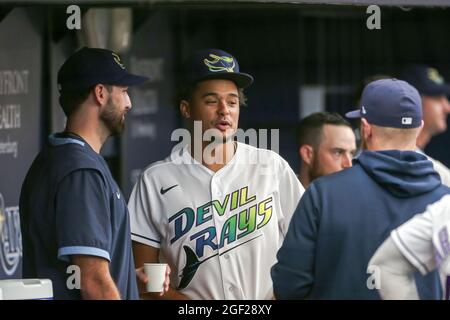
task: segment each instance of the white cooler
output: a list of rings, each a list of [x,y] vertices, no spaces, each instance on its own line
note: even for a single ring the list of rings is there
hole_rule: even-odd
[[[53,295],[52,282],[48,279],[9,279],[7,280],[0,280],[0,300],[53,300]]]

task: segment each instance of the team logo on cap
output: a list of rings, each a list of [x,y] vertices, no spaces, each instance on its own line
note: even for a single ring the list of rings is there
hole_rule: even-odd
[[[120,56],[118,54],[114,53],[112,53],[112,57],[113,56],[115,62],[123,69],[125,69],[125,67],[121,61]]]
[[[402,117],[402,124],[405,125],[412,125],[412,121],[414,120],[410,117]]]
[[[443,84],[444,82],[444,80],[437,70],[433,68],[428,68],[428,78],[432,81],[438,84]]]
[[[211,72],[219,72],[223,71],[230,72],[234,72],[235,64],[235,62],[233,58],[226,56],[218,56],[213,54],[209,54],[210,60],[207,58],[204,59],[204,63],[208,68]]]

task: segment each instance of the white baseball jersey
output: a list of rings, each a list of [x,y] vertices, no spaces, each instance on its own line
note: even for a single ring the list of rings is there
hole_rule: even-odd
[[[446,195],[436,202],[428,206],[425,212],[417,215],[396,229],[392,231],[391,235],[396,245],[406,259],[424,275],[438,267],[440,268],[441,281],[446,293],[446,298],[448,299],[449,290],[447,277],[450,276],[450,261],[449,257],[450,251],[449,233],[450,227],[450,195]]]
[[[162,255],[172,268],[171,285],[192,299],[273,299],[273,292],[270,270],[276,261],[276,254],[282,243],[292,215],[304,191],[296,176],[286,161],[273,151],[253,147],[239,142],[235,154],[230,162],[217,172],[212,171],[192,158],[188,146],[173,153],[163,161],[157,162],[146,168],[134,188],[129,201],[132,240],[161,249]]]

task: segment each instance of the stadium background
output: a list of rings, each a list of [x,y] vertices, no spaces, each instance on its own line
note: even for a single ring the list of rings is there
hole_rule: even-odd
[[[170,138],[172,130],[183,125],[174,103],[180,64],[190,51],[200,48],[222,48],[236,56],[243,70],[255,76],[255,82],[246,92],[250,105],[241,111],[240,124],[241,129],[279,129],[279,151],[296,172],[299,164],[293,130],[297,122],[308,113],[321,110],[344,112],[355,108],[359,88],[364,78],[376,74],[398,74],[405,65],[412,63],[425,63],[437,67],[446,79],[450,79],[450,0],[360,1],[360,5],[348,5],[356,1],[329,1],[299,1],[289,4],[283,2],[231,1],[210,2],[204,1],[1,1],[0,7],[0,210],[7,219],[0,236],[0,279],[20,278],[22,252],[18,203],[21,185],[27,170],[49,133],[62,130],[65,120],[58,104],[56,73],[63,61],[81,45],[112,47],[130,34],[128,45],[122,47],[122,57],[130,71],[149,76],[152,80],[142,87],[130,89],[133,108],[127,120],[124,136],[110,139],[102,151],[123,191],[127,197],[139,173],[147,165],[168,155],[174,144]],[[433,138],[426,151],[450,167],[449,132]],[[379,4],[381,8],[381,30],[370,30],[365,26],[369,15],[366,11],[368,4]],[[68,18],[67,7],[75,3],[81,8],[82,30],[68,30],[66,23]]]

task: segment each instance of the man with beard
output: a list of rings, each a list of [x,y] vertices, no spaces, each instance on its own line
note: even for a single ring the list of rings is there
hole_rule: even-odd
[[[278,262],[272,269],[275,297],[283,299],[379,299],[375,274],[366,273],[370,258],[391,231],[449,192],[449,188],[443,186],[431,162],[423,155],[416,152],[416,139],[423,125],[421,99],[416,89],[404,81],[393,79],[384,79],[370,82],[364,89],[358,110],[347,113],[347,118],[361,118],[360,132],[363,152],[354,160],[352,168],[315,180],[305,192],[293,216],[287,235],[277,255]],[[440,286],[438,274],[434,272],[425,278],[418,275],[417,281],[420,298],[431,299],[440,299]]]
[[[325,175],[340,171],[351,166],[353,157],[356,151],[356,145],[355,136],[349,123],[337,113],[319,112],[310,115],[301,120],[298,127],[297,134],[301,164],[298,177],[305,188],[315,179]]]
[[[68,58],[58,72],[58,87],[60,94],[60,103],[67,117],[67,123],[64,132],[52,134],[41,152],[37,156],[28,172],[22,187],[20,199],[20,215],[23,245],[23,278],[48,278],[52,281],[54,297],[60,299],[138,299],[136,274],[142,282],[148,281],[141,269],[135,271],[132,255],[128,211],[122,194],[112,176],[106,162],[100,154],[100,149],[109,136],[119,134],[123,131],[125,115],[131,108],[131,102],[127,92],[128,86],[142,84],[148,78],[130,74],[125,69],[118,55],[112,51],[84,47]]]
[[[291,216],[304,190],[288,163],[273,151],[259,148],[235,141],[241,107],[245,102],[243,90],[253,82],[253,78],[248,74],[240,72],[237,60],[229,53],[216,49],[207,49],[195,53],[187,62],[184,69],[184,87],[180,94],[179,107],[181,114],[188,122],[191,135],[185,146],[174,150],[168,158],[150,165],[141,175],[133,190],[129,202],[134,255],[137,267],[149,262],[158,262],[161,255],[173,269],[172,287],[163,298],[170,299],[272,299],[273,295],[270,268],[275,262],[276,253],[285,235]]]

